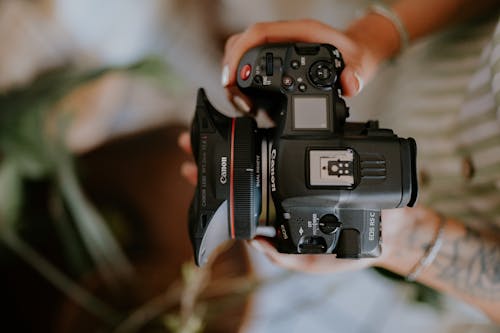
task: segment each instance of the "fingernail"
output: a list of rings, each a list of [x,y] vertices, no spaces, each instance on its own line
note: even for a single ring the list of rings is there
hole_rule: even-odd
[[[178,145],[182,148],[183,148],[187,147],[190,143],[190,134],[187,132],[183,132],[179,135],[178,140]]]
[[[221,78],[221,83],[223,87],[226,87],[228,85],[229,81],[229,69],[228,65],[225,65],[223,68]]]
[[[354,75],[358,82],[358,86],[357,93],[358,94],[363,88],[364,83],[363,80],[360,75],[356,72],[354,72]]]
[[[262,253],[265,253],[265,250],[263,246],[256,240],[251,240],[250,239],[249,244],[253,247],[258,251]]]
[[[251,109],[249,105],[240,97],[236,95],[233,97],[233,101],[236,106],[242,111],[246,113],[249,113]]]
[[[183,162],[181,166],[181,174],[185,176],[188,176],[195,172],[196,172],[196,167],[193,163],[189,162]]]
[[[276,231],[275,227],[271,226],[257,226],[256,231],[256,235],[272,238],[276,237]]]

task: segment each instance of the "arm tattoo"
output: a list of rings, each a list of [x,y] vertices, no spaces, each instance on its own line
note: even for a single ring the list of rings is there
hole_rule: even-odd
[[[483,237],[477,232],[465,226],[465,230],[463,234],[453,239],[445,239],[443,246],[434,264],[437,272],[437,277],[452,284],[458,290],[470,296],[476,297],[491,301],[500,301],[500,243],[488,238]]]

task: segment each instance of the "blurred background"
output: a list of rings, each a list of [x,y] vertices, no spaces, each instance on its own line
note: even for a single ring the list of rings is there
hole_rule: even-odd
[[[187,211],[194,188],[179,176],[179,166],[190,157],[177,148],[177,135],[188,127],[194,111],[196,89],[203,86],[214,105],[225,114],[236,116],[220,84],[220,62],[226,38],[255,22],[312,17],[342,29],[371,3],[367,0],[272,0],[107,0],[0,0],[0,332],[279,332],[483,332],[489,323],[482,314],[455,299],[450,299],[431,290],[374,270],[317,276],[284,271],[242,243],[230,244],[210,266],[201,270],[194,267],[187,229]],[[352,119],[381,118],[383,127],[391,127],[391,116],[381,116],[382,110],[411,109],[405,102],[408,95],[414,95],[413,82],[428,80],[421,69],[429,63],[438,67],[447,63],[446,51],[452,52],[458,36],[451,31],[419,42],[396,62],[387,65],[361,95],[350,101]],[[443,51],[440,56],[430,56],[428,50],[438,43]],[[411,128],[397,129],[400,136],[412,136]]]

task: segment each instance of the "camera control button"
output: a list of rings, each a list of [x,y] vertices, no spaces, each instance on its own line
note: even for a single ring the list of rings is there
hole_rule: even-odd
[[[301,82],[298,86],[298,90],[302,92],[304,92],[308,89],[307,88],[306,84],[302,83]]]
[[[295,46],[295,51],[300,55],[317,55],[320,50],[320,46],[319,44],[305,43],[296,43]]]
[[[326,234],[332,234],[338,231],[342,225],[342,224],[335,215],[331,214],[327,214],[323,216],[322,216],[319,221],[319,227],[322,232]]]
[[[299,253],[308,254],[316,254],[325,253],[327,249],[326,241],[323,237],[315,236],[308,236],[302,238],[298,245],[298,251]]]
[[[254,78],[254,80],[253,80],[255,84],[260,85],[263,83],[263,79],[262,76],[258,75],[257,74]]]
[[[292,77],[288,76],[283,76],[282,80],[282,84],[285,88],[289,88],[293,85],[294,81],[294,79]]]
[[[297,60],[292,60],[290,64],[291,68],[294,69],[298,69],[300,66],[300,62]]]
[[[320,87],[325,87],[333,85],[336,79],[336,77],[332,63],[328,61],[317,61],[310,67],[309,72],[309,76],[313,84]]]
[[[316,76],[321,79],[324,80],[330,78],[331,74],[331,72],[329,68],[321,65],[316,68]]]
[[[251,74],[252,68],[250,64],[246,64],[241,68],[240,73],[240,78],[245,81],[249,78]]]
[[[272,76],[274,71],[274,57],[272,53],[266,53],[266,75],[268,76]]]

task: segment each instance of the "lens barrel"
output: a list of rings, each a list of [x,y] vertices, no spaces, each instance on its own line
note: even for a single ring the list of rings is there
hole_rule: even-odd
[[[256,128],[254,119],[246,117],[232,119],[231,147],[230,204],[230,210],[231,238],[242,239],[251,239],[255,234],[257,222],[256,210],[257,202],[256,193],[257,181],[256,173],[259,169],[256,164],[257,146]]]
[[[196,110],[191,129],[191,141],[195,158],[198,168],[198,181],[189,214],[189,231],[195,254],[196,264],[203,264],[219,244],[230,239],[251,239],[255,236],[260,210],[260,141],[255,120],[249,117],[230,118],[218,112],[209,102],[203,89],[199,89]]]

